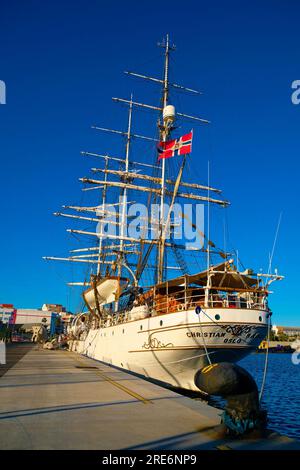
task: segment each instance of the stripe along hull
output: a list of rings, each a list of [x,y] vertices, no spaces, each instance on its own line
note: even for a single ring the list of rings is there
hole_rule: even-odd
[[[204,366],[208,364],[207,353],[212,363],[224,361],[237,362],[255,349],[265,337],[267,332],[267,312],[261,310],[223,309],[207,309],[201,313],[201,320],[194,310],[190,311],[167,314],[133,321],[104,328],[89,330],[85,341],[72,341],[70,345],[71,350],[103,362],[125,369],[179,388],[199,391],[194,382],[195,373]]]

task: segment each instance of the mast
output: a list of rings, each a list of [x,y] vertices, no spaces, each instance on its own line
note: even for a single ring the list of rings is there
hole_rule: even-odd
[[[99,245],[98,258],[99,263],[97,265],[97,276],[98,278],[101,272],[101,266],[100,262],[102,254],[103,238],[101,237],[99,241]],[[107,185],[105,184],[103,188],[102,197],[102,209],[104,212],[105,206],[107,189]],[[105,170],[109,169],[108,168],[108,158],[106,158],[105,161]],[[101,220],[100,225],[100,230],[102,233],[103,229],[103,224],[102,220],[104,219],[99,219]],[[105,183],[107,180],[107,174],[105,174]]]
[[[208,242],[207,249],[207,284],[205,288],[205,306],[208,307],[209,305],[209,295],[211,284],[210,263],[210,245]],[[208,188],[207,196],[208,194],[208,213],[207,217],[208,229],[208,240],[210,240],[210,203],[209,199],[210,193]],[[208,181],[207,185],[209,189],[210,179],[210,163],[208,160],[207,173]]]
[[[118,267],[118,276],[121,276],[123,257],[124,258],[123,254],[124,242],[125,231],[126,217],[127,195],[127,185],[125,184],[122,190],[121,196],[122,198],[121,228],[120,239],[120,251]],[[129,169],[129,157],[131,138],[132,113],[132,102],[133,96],[131,92],[128,116],[128,123],[126,140],[125,163],[125,173],[127,176]]]
[[[162,161],[161,174],[161,191],[160,214],[160,235],[158,249],[158,263],[157,282],[160,283],[163,281],[164,262],[164,241],[163,237],[164,227],[164,210],[165,188],[165,160],[163,157]],[[165,43],[159,44],[160,46],[165,48],[164,80],[163,87],[163,100],[162,98],[163,112],[168,103],[169,91],[169,58],[170,50],[174,50],[174,47],[170,47],[169,40],[169,35],[167,34]],[[170,133],[170,129],[167,124],[163,122],[161,133],[161,139],[164,143],[166,141]]]
[[[226,207],[228,202],[215,197],[211,197],[211,192],[221,194],[221,190],[206,185],[182,181],[186,157],[182,160],[177,177],[168,177],[166,158],[156,164],[145,163],[130,160],[131,141],[136,138],[155,143],[170,141],[170,134],[174,130],[175,108],[169,102],[169,95],[170,89],[177,89],[199,95],[197,91],[169,81],[169,66],[170,52],[176,49],[170,43],[168,34],[163,42],[157,45],[164,48],[164,62],[162,78],[156,78],[132,72],[124,72],[130,75],[156,83],[161,87],[161,100],[159,106],[133,100],[133,94],[130,99],[118,98],[113,98],[114,102],[125,104],[129,106],[127,130],[110,129],[94,125],[92,128],[98,131],[109,132],[125,138],[125,155],[117,156],[85,151],[80,153],[86,156],[104,159],[105,163],[104,168],[92,168],[93,172],[104,173],[104,178],[96,179],[92,177],[79,178],[84,184],[95,185],[82,190],[102,190],[102,201],[99,206],[62,206],[79,214],[55,213],[64,217],[97,223],[97,230],[93,231],[67,229],[71,233],[98,237],[97,247],[70,250],[76,254],[67,258],[45,257],[47,259],[94,264],[96,275],[91,277],[91,285],[104,274],[102,266],[110,266],[113,272],[117,271],[117,276],[121,277],[123,268],[127,269],[131,274],[136,285],[146,267],[154,270],[154,277],[156,282],[160,283],[165,280],[167,270],[176,268],[167,265],[167,247],[173,250],[206,251],[202,248],[192,247],[188,248],[184,245],[174,243],[175,240],[167,241],[167,233],[170,226],[174,227],[175,222],[171,220],[171,212],[174,206],[175,199],[180,198],[217,204]],[[158,199],[159,214],[155,221],[155,227],[158,227],[158,236],[150,240],[143,236],[129,237],[126,229],[127,225],[127,206],[133,203],[128,201],[128,190],[142,192],[148,195],[150,201],[153,195]],[[133,107],[159,112],[158,134],[155,138],[134,133],[132,129],[132,115]],[[104,223],[107,215],[117,215],[117,221],[111,219],[110,223],[119,227],[118,235],[103,233]],[[194,120],[202,124],[207,124],[211,122],[201,117],[176,112],[176,117],[185,120]],[[108,187],[118,189],[120,198],[118,203],[107,204],[108,194]],[[155,245],[156,263],[149,265],[148,262],[151,251]],[[139,255],[137,264],[130,258],[127,264],[127,255]],[[167,211],[165,205],[165,199],[171,197],[171,206]],[[112,206],[120,206],[117,214],[108,208]],[[140,243],[140,251],[127,249]],[[150,175],[138,167],[154,170]],[[210,256],[212,252],[209,245],[207,253],[208,265]],[[148,245],[145,255],[142,248],[144,244]],[[128,266],[137,267],[134,274]],[[190,189],[200,190],[200,194],[195,191],[191,194]],[[118,297],[116,297],[116,311],[118,308]],[[186,191],[180,189],[180,187],[190,188]],[[133,180],[144,180],[142,184]],[[110,240],[110,245],[105,242],[106,238]],[[113,260],[106,258],[112,256]]]

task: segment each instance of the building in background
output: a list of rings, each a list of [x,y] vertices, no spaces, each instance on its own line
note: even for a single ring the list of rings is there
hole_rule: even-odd
[[[0,304],[0,320],[1,324],[6,325],[12,325],[15,323],[16,315],[16,310],[13,305],[14,304]]]
[[[72,321],[73,316],[70,312],[66,312],[66,308],[59,304],[45,304],[39,309],[29,309],[15,308],[13,304],[0,304],[0,325],[6,337],[14,335],[12,334],[23,332],[31,333],[34,327],[43,324],[45,325],[49,332],[50,336],[64,331],[66,325]],[[8,330],[10,331],[10,335],[8,335]]]
[[[43,304],[42,309],[42,311],[50,311],[56,313],[60,313],[66,312],[66,308],[64,307],[60,304]]]
[[[16,317],[15,324],[19,326],[23,325],[28,327],[29,326],[43,323],[47,326],[49,326],[51,322],[51,311],[44,311],[40,309],[17,309],[16,312]]]
[[[272,331],[276,337],[285,336],[291,339],[298,338],[300,338],[300,327],[279,326],[274,325],[273,324]]]
[[[16,310],[13,305],[14,304],[0,304],[0,342],[4,341],[6,342],[11,341],[12,337],[12,331],[14,327],[16,316]]]

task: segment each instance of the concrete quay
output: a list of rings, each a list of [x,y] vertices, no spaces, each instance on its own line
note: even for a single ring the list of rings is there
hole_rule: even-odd
[[[220,423],[220,410],[212,407],[203,402],[191,399],[131,374],[79,355],[64,350],[54,351],[40,349],[37,345],[19,343],[7,346],[7,364],[0,367],[0,450],[52,450],[56,449],[93,450],[135,449],[160,450],[236,450],[240,449],[285,450],[300,450],[300,442],[275,433],[269,433],[268,438],[231,440],[218,437],[215,429]]]

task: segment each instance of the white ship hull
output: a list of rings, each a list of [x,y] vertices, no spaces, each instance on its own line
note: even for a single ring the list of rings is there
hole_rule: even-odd
[[[70,342],[70,349],[102,362],[125,369],[179,388],[199,391],[194,382],[195,373],[204,366],[208,364],[207,352],[212,363],[224,361],[237,362],[254,350],[266,336],[267,328],[267,312],[261,310],[229,308],[210,308],[203,310],[206,320],[200,321],[199,317],[194,310],[184,311],[145,318],[103,328],[89,330],[87,337],[84,341],[74,340]]]

